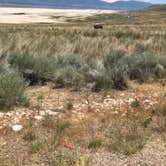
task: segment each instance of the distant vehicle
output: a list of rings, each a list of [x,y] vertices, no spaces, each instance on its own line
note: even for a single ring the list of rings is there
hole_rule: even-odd
[[[103,29],[104,28],[104,24],[102,23],[97,23],[95,24],[94,25],[94,29]]]

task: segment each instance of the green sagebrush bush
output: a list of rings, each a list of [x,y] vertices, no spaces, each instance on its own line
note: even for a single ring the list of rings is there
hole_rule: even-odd
[[[138,81],[142,82],[146,81],[149,77],[155,77],[155,75],[154,70],[158,63],[158,57],[152,53],[148,52],[143,52],[145,53],[130,55],[131,56],[126,56],[122,58],[120,62],[122,66],[127,66],[128,70],[127,72],[130,79],[134,80],[140,80]]]
[[[18,73],[10,72],[2,72],[4,73],[0,73],[0,107],[1,109],[5,108],[9,108],[16,104],[24,101],[25,99],[24,93],[26,86],[26,84],[24,80]]]
[[[110,78],[112,87],[116,89],[122,90],[127,88],[127,65],[123,63],[120,63],[121,60],[124,56],[125,58],[125,52],[122,50],[113,50],[110,54],[105,57],[104,58],[104,65],[106,69],[107,73],[109,73]]]
[[[96,91],[104,89],[113,88],[122,90],[127,88],[127,79],[136,80],[143,82],[152,77],[157,78],[161,78],[165,76],[166,66],[166,58],[163,56],[158,56],[151,52],[149,52],[140,45],[137,45],[137,51],[131,55],[126,55],[125,50],[112,50],[107,56],[96,58],[88,57],[83,57],[79,55],[75,54],[70,55],[66,56],[55,56],[49,57],[37,56],[37,57],[30,55],[26,52],[22,53],[9,53],[9,63],[12,68],[16,69],[23,74],[24,78],[30,81],[34,84],[42,83],[48,81],[52,81],[56,84],[60,84],[60,87],[67,86],[72,86],[79,87],[84,86],[90,83],[94,83]]]
[[[11,65],[11,66],[19,70],[24,75],[25,79],[30,80],[31,80],[32,84],[34,83],[38,83],[40,82],[49,80],[52,76],[55,70],[55,60],[51,57],[38,56],[36,57],[31,55],[26,52],[22,53],[13,52],[9,54],[9,61]]]

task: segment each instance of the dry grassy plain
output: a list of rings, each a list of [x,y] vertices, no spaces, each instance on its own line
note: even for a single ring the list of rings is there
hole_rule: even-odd
[[[34,78],[37,79],[43,74],[50,74],[53,59],[48,58],[61,56],[65,58],[58,58],[57,71],[50,76],[54,77],[58,73],[60,65],[61,72],[70,69],[63,77],[71,77],[74,85],[78,78],[81,79],[79,74],[86,69],[88,63],[84,64],[84,58],[89,59],[90,66],[97,71],[102,71],[103,63],[107,64],[107,71],[116,69],[116,58],[114,54],[121,57],[121,53],[126,57],[136,56],[138,63],[130,61],[135,65],[129,64],[131,75],[133,75],[132,71],[139,71],[149,73],[148,78],[141,82],[136,79],[127,81],[128,85],[126,89],[122,91],[114,89],[102,89],[98,92],[92,92],[88,86],[79,87],[79,88],[68,85],[68,79],[66,86],[59,89],[54,87],[54,82],[50,82],[43,85],[30,86],[26,88],[25,94],[29,100],[22,106],[17,103],[11,108],[0,111],[0,165],[5,166],[21,166],[23,165],[34,166],[138,166],[148,165],[149,166],[165,166],[166,160],[166,87],[165,81],[166,31],[166,6],[159,6],[147,9],[143,11],[116,13],[108,13],[90,16],[82,18],[74,17],[65,18],[64,24],[56,23],[58,19],[64,21],[63,17],[58,15],[52,16],[51,20],[56,20],[50,23],[18,24],[12,24],[11,23],[0,24],[0,48],[1,56],[0,63],[8,53],[15,52],[16,56],[9,65],[7,62],[6,68],[10,71],[14,63],[14,70],[22,73],[22,69],[36,69],[38,75]],[[0,104],[6,96],[1,86],[5,84],[4,89],[7,89],[7,84],[3,83],[2,75],[0,75]],[[119,85],[123,76],[115,70],[111,78]],[[105,23],[104,29],[97,30],[93,29],[93,23],[100,22]],[[99,84],[106,83],[107,72],[96,78]],[[103,62],[104,57],[112,54],[115,61],[114,63]],[[12,126],[17,124],[23,126],[22,130],[17,132],[13,131]],[[27,60],[18,57],[23,54]],[[13,98],[9,96],[10,102],[7,103],[13,102]],[[160,57],[160,62],[154,58]],[[68,64],[66,61],[66,57],[69,57]],[[141,62],[139,56],[144,58]],[[153,77],[154,72],[158,77]],[[20,15],[25,15],[21,12],[16,18]],[[17,89],[17,88],[8,86],[12,89]],[[115,66],[111,69],[110,64]],[[114,50],[121,50],[120,53]],[[126,63],[126,59],[121,62]],[[19,62],[24,62],[23,66]],[[162,72],[163,77],[159,76]],[[75,74],[74,78],[70,75]],[[95,63],[97,68],[93,67]],[[51,62],[48,64],[44,61]]]

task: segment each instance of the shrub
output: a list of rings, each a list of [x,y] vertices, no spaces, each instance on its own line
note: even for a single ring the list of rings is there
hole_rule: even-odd
[[[67,65],[69,66],[66,66],[62,68],[57,70],[57,73],[56,71],[54,78],[55,76],[55,82],[60,84],[70,86],[74,85],[76,86],[80,86],[80,85],[82,82],[84,78],[82,74],[77,71],[74,67]]]
[[[109,56],[108,54],[105,58],[104,56],[104,67],[106,68],[106,72],[109,73],[109,77],[112,87],[113,88],[117,89],[122,90],[127,88],[127,66],[125,64],[121,63],[120,63],[122,58],[125,56],[125,51],[123,50],[113,50]]]
[[[89,142],[88,147],[90,149],[96,149],[100,147],[101,147],[102,143],[103,142],[99,139],[93,138],[95,139],[93,139]]]
[[[64,132],[66,128],[69,128],[70,124],[68,121],[61,121],[59,122],[58,122],[56,131],[58,131],[56,132],[60,135]]]
[[[1,54],[0,57],[0,73],[7,71],[11,70],[10,69],[10,65],[9,65],[7,56],[4,52],[4,54]]]
[[[123,50],[112,50],[110,54],[104,57],[104,66],[108,69],[114,67],[116,64],[117,66],[117,64],[121,58],[125,55],[125,51]]]
[[[158,117],[158,126],[160,131],[162,131],[166,132],[166,103],[162,103],[164,104],[160,104],[158,107],[156,112]]]
[[[133,51],[137,54],[140,54],[147,51],[147,49],[144,45],[140,44],[136,44],[135,46],[135,50]]]
[[[135,99],[135,100],[131,102],[131,106],[134,107],[139,107],[140,105],[140,101],[137,99]]]
[[[118,66],[115,66],[115,67],[111,69],[111,75],[112,87],[116,89],[122,90],[126,89],[128,85],[127,84],[127,71],[126,67],[120,66],[116,65]]]
[[[149,77],[154,75],[154,69],[158,63],[158,60],[157,55],[156,57],[153,53],[147,52],[145,52],[141,54],[136,54],[129,57],[128,57],[127,61],[125,58],[125,62],[127,63],[128,67],[128,74],[131,80],[132,79],[136,79],[140,81],[141,82],[143,82],[149,78]]]
[[[12,106],[17,104],[18,103],[22,102],[25,97],[24,98],[24,93],[26,86],[26,84],[23,78],[21,77],[16,73],[11,72],[13,73],[5,72],[7,73],[1,73],[0,76],[0,102],[1,108],[8,108]]]
[[[73,103],[70,101],[69,101],[66,106],[67,111],[68,110],[72,110],[73,108]]]
[[[55,87],[73,86],[77,89],[90,83],[94,84],[93,90],[97,91],[109,89],[110,87],[122,90],[127,88],[127,82],[128,78],[137,80],[142,82],[146,81],[149,77],[154,77],[161,78],[165,76],[166,66],[166,61],[164,56],[157,56],[147,50],[143,45],[137,43],[136,49],[133,55],[125,55],[125,51],[121,49],[117,50],[112,50],[108,55],[101,58],[96,58],[84,57],[74,54],[69,56],[65,56],[47,57],[41,56],[35,57],[26,52],[20,53],[9,53],[9,61],[12,67],[16,68],[21,72],[26,79],[30,81],[31,85],[43,83],[47,81],[51,81],[55,83]]]
[[[154,69],[154,73],[157,78],[161,78],[164,77],[166,71],[162,65],[161,64],[157,64],[155,68]]]
[[[162,65],[166,70],[166,56],[159,56],[159,64]]]
[[[9,58],[10,56],[9,61],[12,66],[13,67],[17,69],[21,72],[22,72],[25,79],[29,80],[31,84],[34,84],[44,82],[50,79],[52,79],[52,77],[55,71],[55,59],[54,61],[53,57],[47,57],[41,56],[35,57],[25,52],[26,53],[19,54],[21,53],[10,53]]]

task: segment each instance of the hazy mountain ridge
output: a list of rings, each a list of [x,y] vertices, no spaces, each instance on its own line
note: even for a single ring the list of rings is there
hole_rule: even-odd
[[[19,0],[0,0],[0,4],[4,6],[4,5],[8,5],[12,6],[12,5],[16,6],[25,5],[40,6],[56,8],[75,8],[100,9],[120,10],[136,10],[145,8],[150,6],[151,4],[151,3],[136,1],[119,1],[112,3],[105,2],[100,0],[62,0],[23,0],[25,1]]]

